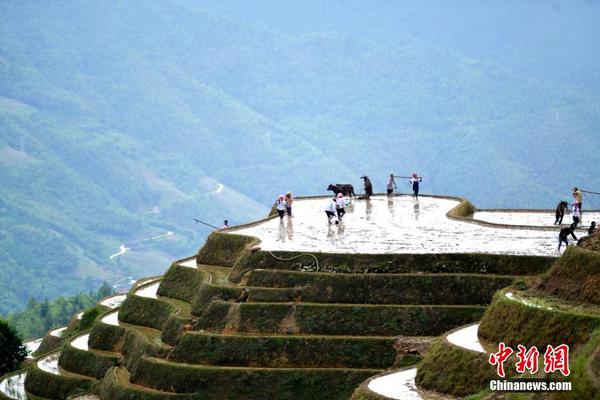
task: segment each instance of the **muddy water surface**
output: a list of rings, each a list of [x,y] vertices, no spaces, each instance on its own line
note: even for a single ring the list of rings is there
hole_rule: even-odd
[[[347,213],[340,224],[328,224],[324,210],[328,199],[297,200],[294,204],[294,218],[274,218],[251,227],[236,229],[228,232],[257,236],[261,241],[262,250],[306,251],[311,252],[386,253],[478,253],[557,256],[557,232],[536,230],[486,227],[473,223],[451,220],[445,214],[459,203],[455,200],[423,197],[417,202],[408,196],[393,197],[377,196],[369,200],[355,200],[345,208]]]

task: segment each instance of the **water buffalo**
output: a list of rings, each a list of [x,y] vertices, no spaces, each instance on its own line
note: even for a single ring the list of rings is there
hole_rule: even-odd
[[[349,184],[330,184],[327,189],[329,192],[329,190],[333,191],[336,196],[340,192],[344,195],[352,196],[356,196],[353,187],[353,185]]]

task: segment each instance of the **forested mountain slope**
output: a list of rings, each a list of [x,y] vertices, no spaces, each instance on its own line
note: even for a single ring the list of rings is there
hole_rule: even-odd
[[[262,11],[205,2],[134,1],[107,3],[21,2],[0,4],[0,276],[0,314],[24,305],[30,296],[41,299],[90,289],[106,278],[163,272],[171,259],[194,252],[209,230],[193,223],[192,216],[217,225],[225,217],[236,223],[263,216],[275,195],[287,190],[303,194],[323,193],[328,183],[344,180],[359,186],[358,176],[370,174],[377,190],[382,190],[387,174],[420,171],[425,177],[423,191],[465,195],[479,206],[550,207],[574,184],[600,189],[600,176],[591,172],[598,163],[599,97],[596,90],[583,90],[581,81],[568,81],[553,73],[545,79],[528,68],[506,68],[489,49],[474,57],[478,50],[411,34],[410,23],[399,32],[395,23],[361,24],[345,31],[320,20],[304,29],[269,23],[277,13],[275,4],[266,2]],[[372,16],[397,13],[402,22],[427,9],[381,9]],[[339,21],[353,21],[362,9],[337,7]],[[122,243],[133,250],[110,259]],[[321,13],[315,6],[308,16]]]

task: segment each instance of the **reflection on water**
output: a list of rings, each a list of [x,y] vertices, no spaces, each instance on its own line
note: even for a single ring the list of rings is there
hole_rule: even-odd
[[[118,318],[119,314],[119,310],[112,312],[103,317],[101,321],[106,324],[115,326],[119,326],[119,320]]]
[[[82,336],[80,336],[72,341],[71,344],[74,347],[81,350],[87,351],[88,349],[88,342],[90,334],[86,334]]]
[[[368,222],[371,218],[371,216],[373,207],[372,203],[370,199],[367,199],[366,201],[366,205],[365,209],[366,217],[365,217]]]
[[[40,369],[46,372],[56,375],[60,375],[60,372],[58,364],[59,359],[60,355],[60,352],[57,352],[43,358],[38,361],[37,364]]]
[[[420,201],[416,200],[413,206],[413,210],[415,222],[419,220],[420,206],[419,202]]]
[[[100,304],[109,308],[113,309],[121,306],[121,304],[125,301],[126,297],[126,295],[116,295],[111,297],[110,297],[101,302]]]
[[[385,375],[374,379],[368,384],[368,388],[374,392],[392,399],[411,400],[421,400],[422,396],[418,393],[415,381],[417,369],[415,368],[410,369],[391,374]]]
[[[157,299],[157,292],[161,282],[159,281],[155,283],[154,284],[143,287],[135,292],[136,295],[142,297]]]
[[[482,353],[485,351],[480,342],[478,336],[478,330],[479,324],[473,324],[452,333],[448,335],[447,340],[451,343],[457,346]]]
[[[325,200],[321,199],[296,200],[292,234],[284,222],[272,219],[247,228],[234,229],[228,232],[252,235],[258,237],[264,250],[341,252],[358,253],[480,253],[556,256],[556,232],[548,231],[489,227],[467,222],[452,220],[446,217],[446,213],[459,203],[455,200],[421,196],[417,202],[409,195],[389,197],[385,196],[374,196],[369,200],[355,200],[346,208],[347,212],[341,227],[334,225],[330,228],[324,215]],[[336,233],[332,236],[331,228]]]
[[[283,221],[285,220],[280,218],[277,233],[277,241],[281,242],[285,242],[286,240],[291,241],[293,240],[294,231],[293,226],[293,218],[287,218],[286,222]]]
[[[287,234],[288,241],[293,239],[293,223],[291,218],[288,218],[286,230]]]
[[[12,399],[19,400],[27,400],[27,396],[25,391],[24,384],[26,376],[26,372],[22,372],[24,373],[17,374],[5,379],[0,382],[0,392],[6,396]]]

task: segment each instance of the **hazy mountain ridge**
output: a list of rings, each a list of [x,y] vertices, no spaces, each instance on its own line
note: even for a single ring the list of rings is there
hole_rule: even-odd
[[[449,47],[409,36],[407,26],[395,41],[389,20],[376,29],[390,31],[386,39],[368,33],[359,38],[355,30],[332,32],[328,23],[308,32],[281,29],[240,14],[212,4],[180,1],[175,4],[163,2],[128,2],[109,4],[13,3],[0,5],[0,116],[1,238],[3,259],[0,314],[23,304],[30,295],[40,299],[87,289],[100,279],[129,274],[163,272],[166,260],[193,253],[209,230],[190,221],[193,216],[218,225],[223,217],[237,223],[263,216],[275,196],[289,189],[298,194],[322,193],[330,181],[348,181],[360,186],[358,176],[368,173],[380,192],[389,171],[404,174],[416,169],[425,175],[424,191],[465,195],[480,206],[552,207],[574,182],[600,188],[600,180],[584,165],[596,165],[600,99],[570,82],[558,83],[554,74],[547,81]],[[130,252],[112,262],[107,259],[121,244],[167,231],[176,231],[175,240],[147,247],[148,254]],[[212,193],[219,183],[226,186],[222,192]]]

